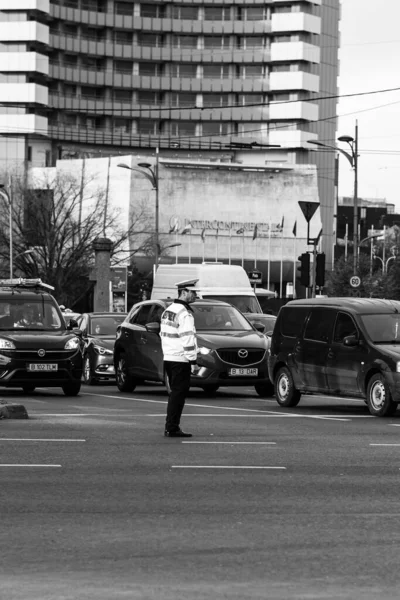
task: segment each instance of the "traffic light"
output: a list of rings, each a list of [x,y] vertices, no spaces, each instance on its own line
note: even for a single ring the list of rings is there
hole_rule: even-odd
[[[308,287],[310,282],[310,256],[308,253],[304,253],[297,258],[301,262],[300,267],[298,267],[299,275],[301,285]]]
[[[319,253],[316,257],[316,286],[321,287],[323,287],[325,282],[325,253]]]

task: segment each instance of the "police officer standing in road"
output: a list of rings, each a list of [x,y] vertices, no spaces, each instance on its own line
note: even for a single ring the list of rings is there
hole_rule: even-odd
[[[197,359],[197,351],[196,332],[193,313],[190,304],[196,300],[195,286],[198,279],[181,281],[176,284],[178,291],[178,297],[164,312],[161,317],[161,331],[160,331],[165,370],[168,377],[170,388],[165,427],[165,437],[191,437],[192,435],[181,430],[180,421],[186,397],[190,387],[190,378]]]

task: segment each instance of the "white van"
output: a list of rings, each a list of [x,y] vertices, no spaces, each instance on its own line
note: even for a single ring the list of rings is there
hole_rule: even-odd
[[[205,262],[200,264],[177,264],[159,265],[155,275],[151,299],[164,299],[177,297],[176,283],[189,279],[198,279],[196,286],[196,293],[200,298],[221,300],[236,306],[242,313],[262,313],[261,307],[252,287],[246,272],[241,266],[231,265],[215,262]]]

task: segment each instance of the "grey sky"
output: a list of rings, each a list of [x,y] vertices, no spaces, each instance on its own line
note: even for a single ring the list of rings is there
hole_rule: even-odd
[[[400,87],[400,31],[398,26],[400,19],[400,0],[380,0],[379,4],[371,0],[342,0],[342,7],[339,94],[344,95]],[[386,197],[388,202],[395,204],[396,212],[400,212],[400,194],[399,187],[400,165],[400,88],[398,91],[347,98],[340,98],[338,106],[338,135],[349,134],[354,136],[356,118],[359,126],[359,196],[370,197]],[[354,178],[352,169],[344,156],[340,156],[339,195],[352,195]],[[347,144],[338,144],[345,149]]]

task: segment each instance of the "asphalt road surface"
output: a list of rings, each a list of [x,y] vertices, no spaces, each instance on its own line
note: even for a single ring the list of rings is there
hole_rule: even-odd
[[[400,410],[389,420],[371,417],[362,401],[305,396],[295,409],[281,409],[274,400],[263,400],[250,388],[222,388],[213,399],[199,390],[190,392],[181,426],[195,435],[189,440],[162,437],[167,396],[162,386],[139,386],[133,394],[121,394],[113,384],[83,386],[79,398],[67,398],[57,389],[41,389],[25,396],[18,390],[0,390],[0,398],[25,403],[30,420],[0,420],[0,485],[1,516],[0,539],[0,598],[6,600],[154,600],[285,600],[318,599],[380,600],[400,598],[400,577],[397,566],[400,549]]]

